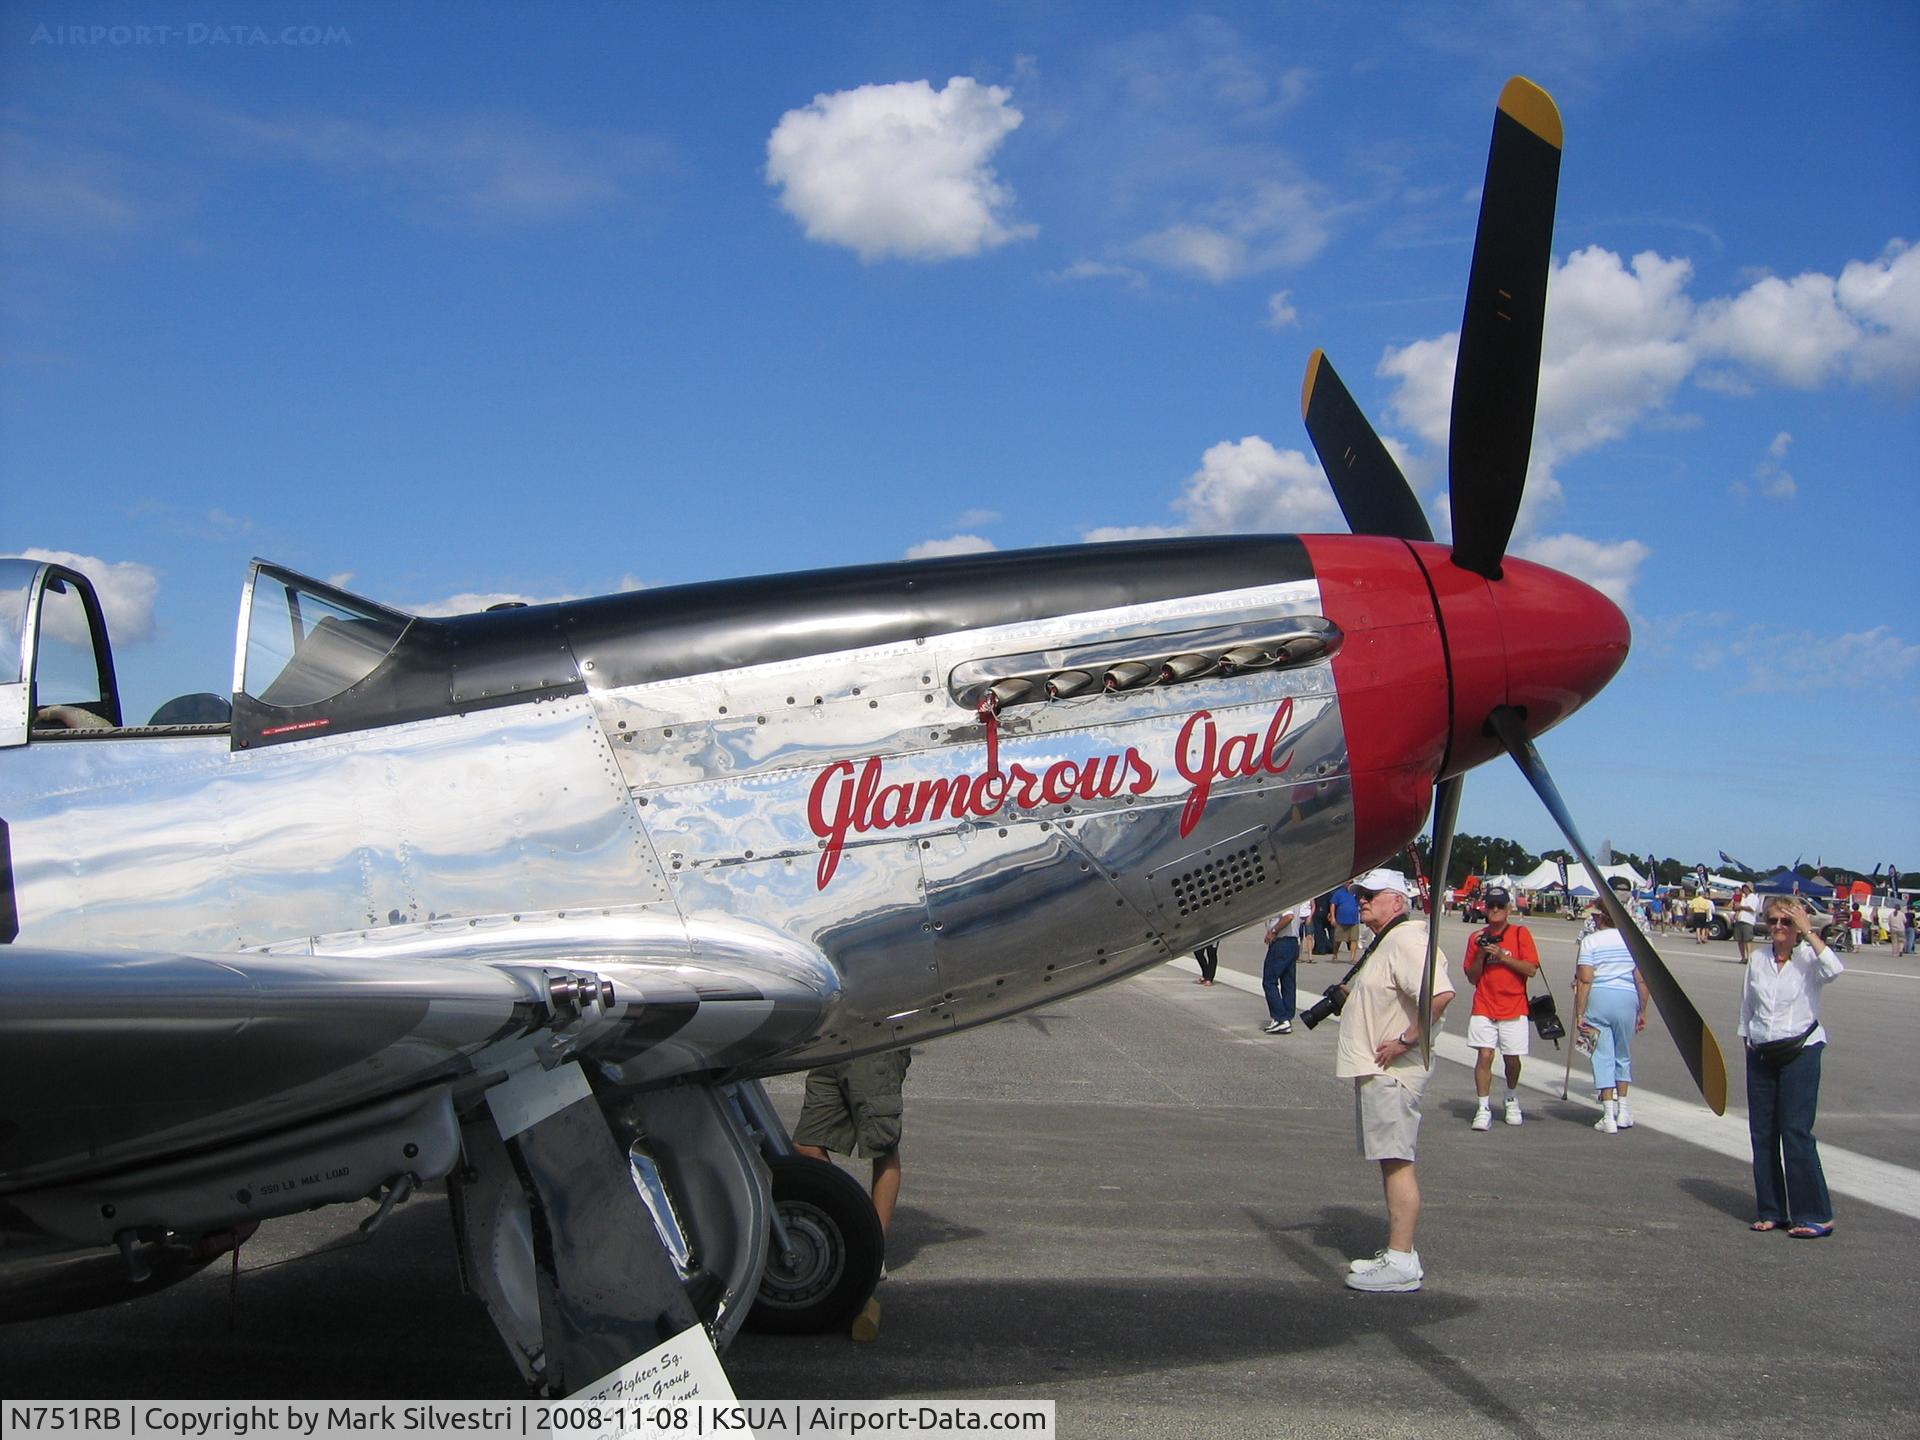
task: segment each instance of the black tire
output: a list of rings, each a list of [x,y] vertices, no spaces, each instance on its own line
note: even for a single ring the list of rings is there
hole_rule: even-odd
[[[772,1199],[794,1248],[795,1264],[787,1265],[774,1239],[755,1304],[746,1318],[747,1327],[777,1335],[815,1333],[848,1327],[871,1295],[879,1277],[884,1256],[884,1237],[869,1195],[854,1178],[831,1163],[797,1156],[771,1160]]]
[[[1731,930],[1729,923],[1722,917],[1714,916],[1709,923],[1709,939],[1713,941],[1724,941],[1730,938]]]

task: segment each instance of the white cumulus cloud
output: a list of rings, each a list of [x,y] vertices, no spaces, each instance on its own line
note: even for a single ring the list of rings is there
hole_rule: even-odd
[[[1014,196],[988,163],[1001,144],[1023,121],[1009,90],[960,76],[937,92],[926,80],[872,85],[815,97],[811,104],[783,115],[767,141],[766,181],[779,188],[779,204],[800,223],[809,239],[849,247],[866,263],[886,258],[934,261],[965,257],[1038,233],[1036,227],[1011,220]]]
[[[14,553],[26,559],[59,564],[82,574],[92,583],[100,602],[111,643],[116,646],[150,641],[155,636],[155,608],[159,586],[159,573],[149,566],[133,561],[112,562],[93,556],[53,549],[27,548]],[[82,627],[68,634],[63,627],[58,637],[71,644],[84,645],[91,642]],[[62,609],[60,615],[77,613]]]
[[[1644,252],[1629,259],[1595,245],[1552,264],[1530,470],[1515,533],[1519,553],[1552,552],[1556,563],[1622,599],[1646,555],[1612,544],[1544,533],[1564,501],[1560,470],[1569,459],[1621,439],[1641,425],[1684,423],[1671,407],[1689,381],[1722,393],[1744,395],[1767,383],[1807,387],[1839,381],[1900,386],[1920,385],[1920,250],[1897,238],[1875,260],[1850,262],[1837,277],[1810,273],[1787,280],[1765,276],[1732,295],[1697,302],[1689,293],[1694,271],[1688,260]],[[1385,412],[1438,456],[1447,448],[1458,332],[1387,349],[1376,373],[1392,382]],[[1799,488],[1783,462],[1792,437],[1781,434],[1752,476],[1729,487],[1735,496],[1790,500]]]
[[[1056,282],[1108,279],[1116,281],[1135,291],[1146,289],[1147,280],[1144,274],[1133,267],[1081,258],[1058,270],[1048,272],[1044,278]]]
[[[1848,263],[1836,284],[1836,302],[1860,320],[1864,332],[1851,364],[1855,379],[1870,383],[1884,382],[1909,388],[1920,384],[1920,249],[1895,239],[1876,261]]]
[[[519,591],[494,591],[490,592],[461,592],[401,608],[412,614],[427,617],[443,617],[476,613],[501,605],[521,605],[532,606],[561,603],[607,593],[603,591],[585,592],[571,591],[542,595]],[[627,593],[649,588],[648,582],[630,573],[625,573],[615,588],[615,593]]]
[[[1515,547],[1516,552],[1524,557],[1581,579],[1624,608],[1641,567],[1653,551],[1644,543],[1631,539],[1614,542],[1596,541],[1570,532],[1555,535],[1534,537]]]
[[[906,551],[904,559],[913,560],[945,556],[990,552],[997,548],[993,542],[975,534],[957,534],[949,537],[932,539],[915,544]]]
[[[1674,411],[1675,399],[1689,382],[1726,393],[1751,393],[1761,383],[1920,385],[1920,248],[1895,238],[1875,260],[1848,262],[1837,276],[1762,277],[1731,296],[1699,301],[1688,292],[1695,275],[1688,259],[1644,252],[1628,258],[1594,245],[1552,263],[1530,470],[1514,532],[1514,552],[1581,577],[1624,607],[1652,549],[1638,538],[1597,539],[1556,529],[1552,523],[1565,498],[1557,470],[1574,457],[1621,440],[1640,426],[1684,426],[1692,417]],[[1340,531],[1345,524],[1313,458],[1251,436],[1211,447],[1172,503],[1182,520],[1174,525],[1107,526],[1085,532],[1089,541],[1233,531]],[[1402,469],[1425,489],[1442,467],[1448,441],[1458,332],[1387,348],[1375,372],[1390,382],[1385,414],[1423,447],[1411,455],[1389,445]],[[1161,235],[1198,273],[1227,276],[1246,260],[1225,231],[1207,237],[1191,227]],[[1799,488],[1786,463],[1793,436],[1777,432],[1751,477],[1730,487],[1735,495],[1789,502]],[[1870,631],[1852,643],[1875,663],[1904,670],[1912,647]],[[1274,318],[1292,310],[1285,291],[1270,300]]]
[[[1317,256],[1330,240],[1329,207],[1317,188],[1305,182],[1265,180],[1205,205],[1195,217],[1171,225],[1136,240],[1132,251],[1142,258],[1219,284],[1244,275],[1305,263]]]
[[[1737,295],[1703,305],[1697,342],[1703,357],[1727,359],[1784,385],[1810,390],[1839,377],[1858,383],[1911,387],[1920,383],[1920,249],[1895,238],[1875,261],[1850,261],[1837,277],[1811,271],[1788,279],[1765,276]]]
[[[407,607],[412,614],[429,617],[445,617],[483,612],[500,605],[543,605],[581,598],[578,594],[568,593],[541,597],[519,592],[461,592],[453,595]]]
[[[1797,493],[1798,487],[1793,475],[1786,470],[1784,462],[1793,438],[1790,432],[1783,431],[1778,433],[1768,447],[1766,457],[1755,466],[1753,486],[1744,481],[1737,481],[1729,486],[1729,493],[1742,500],[1748,499],[1756,487],[1762,496],[1779,501],[1791,500]]]
[[[1787,630],[1755,625],[1726,647],[1727,658],[1745,662],[1748,674],[1743,690],[1752,693],[1785,693],[1804,696],[1826,690],[1873,689],[1900,684],[1920,674],[1920,645],[1908,642],[1884,625],[1836,636],[1801,630]]]
[[[1317,461],[1297,449],[1279,450],[1263,437],[1255,435],[1211,445],[1203,454],[1200,468],[1187,477],[1173,503],[1183,522],[1172,526],[1107,526],[1083,532],[1088,542],[1157,538],[1193,534],[1329,531],[1345,529],[1339,510]]]
[[[1234,442],[1221,441],[1203,452],[1201,468],[1188,477],[1174,507],[1185,516],[1189,533],[1306,532],[1344,528],[1337,504],[1318,462],[1298,449],[1279,450],[1257,434]]]

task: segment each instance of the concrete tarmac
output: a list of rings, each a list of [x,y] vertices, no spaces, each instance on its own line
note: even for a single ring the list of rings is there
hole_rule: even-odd
[[[1525,1125],[1472,1133],[1472,1072],[1444,1057],[1428,1093],[1419,1167],[1426,1288],[1416,1295],[1361,1295],[1340,1284],[1346,1260],[1385,1243],[1378,1168],[1355,1155],[1350,1084],[1331,1078],[1334,1026],[1264,1036],[1257,935],[1243,932],[1222,947],[1228,979],[1205,989],[1180,965],[918,1050],[908,1083],[905,1173],[877,1339],[741,1337],[724,1360],[741,1398],[995,1398],[1056,1400],[1061,1436],[1742,1436],[1810,1429],[1848,1437],[1920,1434],[1920,1404],[1906,1373],[1920,1342],[1911,1290],[1920,1249],[1914,1122],[1920,1090],[1911,1056],[1920,964],[1884,953],[1847,957],[1855,972],[1830,992],[1821,1141],[1870,1161],[1835,1189],[1836,1235],[1812,1242],[1747,1232],[1753,1205],[1747,1161],[1713,1139],[1714,1124],[1742,1133],[1737,1021],[1740,974],[1728,946],[1661,945],[1731,1055],[1736,1108],[1718,1123],[1699,1105],[1657,1025],[1635,1047],[1651,1118],[1621,1136],[1600,1136],[1581,1065],[1565,1102],[1552,1046],[1529,1062]],[[221,1268],[138,1305],[0,1329],[0,1393],[8,1397],[471,1397],[519,1395],[516,1375],[477,1304],[459,1296],[442,1195],[415,1198],[368,1245],[269,1269],[359,1218],[344,1208],[269,1228],[249,1244],[236,1289]],[[1548,920],[1537,926],[1565,1015],[1573,928]],[[1300,967],[1302,1005],[1341,972],[1325,960]],[[790,1121],[800,1099],[797,1076],[769,1087]],[[1440,1053],[1463,1052],[1464,996]],[[1442,926],[1457,984],[1461,926]]]

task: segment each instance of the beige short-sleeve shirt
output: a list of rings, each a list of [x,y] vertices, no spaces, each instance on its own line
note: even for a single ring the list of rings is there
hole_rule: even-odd
[[[1426,958],[1427,925],[1412,917],[1393,927],[1361,969],[1342,1012],[1336,1056],[1336,1078],[1423,1071],[1418,1046],[1383,1070],[1375,1058],[1375,1051],[1386,1039],[1413,1032],[1419,1019],[1419,999]],[[1448,974],[1448,959],[1442,951],[1438,956],[1433,992],[1437,996],[1455,991]]]

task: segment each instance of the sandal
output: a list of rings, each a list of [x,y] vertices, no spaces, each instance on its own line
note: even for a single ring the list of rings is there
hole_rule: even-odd
[[[1790,1238],[1827,1238],[1833,1233],[1834,1225],[1830,1223],[1807,1223],[1797,1224],[1788,1231]]]
[[[1758,1233],[1770,1232],[1778,1228],[1780,1222],[1763,1219],[1751,1223],[1748,1227],[1750,1231]]]

